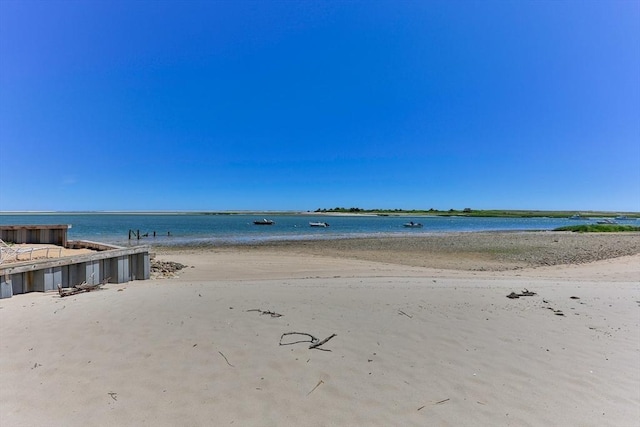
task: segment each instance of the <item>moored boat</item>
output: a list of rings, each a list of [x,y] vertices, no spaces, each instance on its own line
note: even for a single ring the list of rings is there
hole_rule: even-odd
[[[265,219],[253,221],[253,224],[258,225],[272,225],[276,223],[272,220],[266,219],[265,217]]]
[[[329,227],[329,224],[325,222],[309,222],[309,225],[312,227]]]
[[[597,224],[602,224],[606,225],[608,224],[612,225],[613,224],[618,224],[612,219],[608,218],[604,218],[604,219],[599,220],[598,219]]]
[[[416,223],[412,221],[403,224],[404,227],[409,228],[422,228],[423,226],[423,224],[421,223]]]

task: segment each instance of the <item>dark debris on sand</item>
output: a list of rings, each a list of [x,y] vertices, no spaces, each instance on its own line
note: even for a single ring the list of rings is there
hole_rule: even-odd
[[[170,261],[162,261],[153,259],[151,262],[150,271],[152,278],[168,278],[177,277],[177,273],[188,266],[176,262]]]

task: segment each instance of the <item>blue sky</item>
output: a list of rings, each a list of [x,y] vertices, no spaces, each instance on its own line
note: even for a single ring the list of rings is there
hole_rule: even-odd
[[[204,1],[0,1],[0,210],[308,210],[336,207],[423,209],[476,208],[640,211],[640,1]]]

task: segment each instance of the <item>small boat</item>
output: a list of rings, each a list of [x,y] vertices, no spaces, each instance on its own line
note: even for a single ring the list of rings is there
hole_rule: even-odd
[[[423,224],[421,223],[416,223],[412,221],[411,221],[408,223],[403,224],[404,227],[409,228],[422,228],[423,226]]]
[[[258,225],[272,225],[276,223],[272,220],[266,219],[261,219],[263,220],[259,220],[253,221],[253,224]]]
[[[309,222],[309,225],[312,227],[329,227],[329,224],[325,222]]]
[[[569,219],[572,220],[583,220],[584,218],[580,216],[582,215],[577,214],[570,216]]]
[[[599,220],[598,219],[597,224],[617,224],[616,221],[613,220],[609,218],[605,218],[601,220]]]

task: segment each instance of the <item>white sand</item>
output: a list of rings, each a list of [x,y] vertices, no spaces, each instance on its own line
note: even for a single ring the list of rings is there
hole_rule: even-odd
[[[551,426],[637,426],[640,415],[640,255],[587,264],[498,272],[451,271],[317,256],[262,252],[221,251],[164,255],[160,258],[190,265],[175,279],[159,279],[106,286],[104,290],[60,299],[55,293],[21,295],[0,301],[0,426],[132,426],[153,425],[322,426],[326,425]],[[336,337],[321,347],[332,351],[311,350],[303,343],[280,347],[281,334],[292,331],[307,332],[321,339],[336,333]],[[537,295],[513,300],[504,296],[527,288]],[[284,315],[276,319],[249,309],[270,310]],[[565,313],[558,317],[549,307]]]

